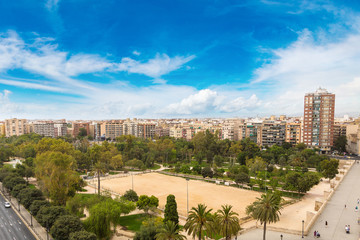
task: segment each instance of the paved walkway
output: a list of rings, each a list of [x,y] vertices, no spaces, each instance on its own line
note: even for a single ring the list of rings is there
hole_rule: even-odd
[[[360,198],[360,164],[355,164],[348,173],[332,197],[312,228],[309,232],[309,236],[305,236],[305,239],[309,240],[314,238],[312,233],[316,230],[322,235],[320,239],[331,240],[358,240],[360,235],[360,225],[358,225],[357,220],[360,216],[360,212],[355,212],[355,205],[360,208],[360,204],[357,204],[357,199]],[[301,236],[288,234],[284,234],[277,232],[267,231],[267,239],[272,240],[281,239],[280,235],[283,234],[283,240],[293,240],[302,239]],[[262,239],[262,228],[253,230],[237,237],[238,240],[257,240]],[[346,235],[345,231],[345,225],[351,225],[351,233]],[[328,221],[328,227],[325,226],[325,221]],[[347,208],[344,207],[346,203]]]

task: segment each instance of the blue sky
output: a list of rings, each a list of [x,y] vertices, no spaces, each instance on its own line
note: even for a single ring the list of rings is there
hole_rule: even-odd
[[[52,0],[40,1],[22,0],[14,1],[0,0],[0,119],[12,117],[25,118],[107,119],[132,117],[147,118],[198,117],[244,117],[285,114],[290,115],[302,115],[304,93],[314,91],[321,86],[336,94],[336,113],[358,116],[360,106],[360,3],[356,1],[287,1],[265,0],[234,1],[176,0],[169,1],[123,0]]]

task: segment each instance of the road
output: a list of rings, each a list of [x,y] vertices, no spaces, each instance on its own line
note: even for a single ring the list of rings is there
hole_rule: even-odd
[[[360,164],[355,163],[342,182],[315,223],[309,232],[309,235],[303,238],[309,240],[314,238],[313,233],[316,229],[321,235],[320,239],[331,240],[359,240],[360,225],[358,225],[357,220],[360,216],[360,210],[356,212],[355,209],[355,205],[360,208],[360,204],[357,204],[357,200],[360,196],[359,178],[360,174]],[[293,240],[302,239],[301,236],[288,234],[278,233],[280,232],[267,231],[267,239],[271,240],[276,239],[281,239],[279,235],[283,235],[283,240]],[[257,229],[239,236],[238,236],[237,240],[257,240],[261,239],[262,233],[262,229]],[[345,225],[351,225],[351,230],[350,234],[345,234]],[[325,221],[328,221],[328,226],[325,226]]]
[[[36,240],[36,239],[26,226],[14,211],[12,208],[13,206],[10,208],[5,208],[4,205],[5,200],[1,194],[0,196],[0,239],[3,240]]]

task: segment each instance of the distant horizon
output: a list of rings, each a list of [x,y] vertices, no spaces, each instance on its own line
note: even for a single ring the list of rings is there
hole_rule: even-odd
[[[93,119],[78,119],[56,118],[31,118],[33,119],[27,118],[16,117],[6,118],[7,119],[24,119],[34,121],[54,121],[64,119],[68,121],[100,121],[119,120],[123,120],[128,119],[128,118],[132,120],[135,119],[141,119],[148,120],[152,119],[156,120],[163,119],[169,119],[167,120],[174,119],[196,119],[194,118],[201,119],[231,119],[236,118],[243,119],[247,119],[252,118],[250,119],[259,118],[265,118],[273,116],[280,117],[281,115],[285,115],[287,117],[291,118],[295,118],[297,117],[302,118],[304,114],[300,115],[292,115],[280,114],[276,115],[272,114],[273,115],[254,116],[242,117],[238,116],[230,117],[173,117],[155,118],[137,117],[115,118]],[[360,118],[360,113],[356,113],[358,114],[356,116],[348,114],[339,115],[335,114],[335,118],[343,118],[346,116],[353,119]],[[4,121],[6,119],[0,119],[0,121]]]
[[[0,0],[0,117],[5,119],[15,116],[28,119],[64,118],[69,119],[100,119],[151,118],[240,117],[262,115],[302,115],[304,95],[321,87],[336,95],[336,114],[358,115],[360,108],[360,2],[329,1],[319,0],[290,1],[248,0],[232,3],[225,1],[158,0],[154,2],[144,1],[74,1],[70,0],[10,1]]]

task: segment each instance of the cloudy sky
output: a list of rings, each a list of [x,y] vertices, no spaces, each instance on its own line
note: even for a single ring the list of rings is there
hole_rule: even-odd
[[[59,118],[76,119],[114,119],[131,117],[146,118],[201,117],[247,117],[285,114],[294,116],[302,114],[304,93],[314,91],[320,86],[336,94],[336,115],[349,114],[358,117],[360,109],[360,1],[331,1],[223,0],[127,0],[52,0],[42,1],[20,0],[14,1],[0,0],[0,120],[11,117],[53,119]]]

